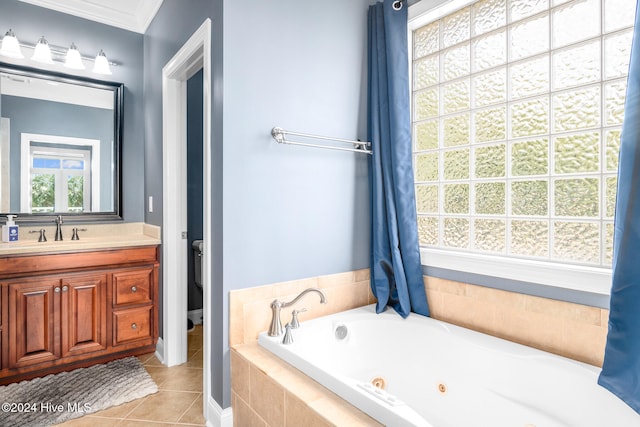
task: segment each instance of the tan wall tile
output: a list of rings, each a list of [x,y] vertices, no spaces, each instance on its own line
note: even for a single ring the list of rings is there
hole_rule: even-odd
[[[252,365],[250,369],[250,406],[261,418],[265,420],[270,427],[280,427],[284,426],[284,391],[274,380],[270,378],[263,372],[259,370]]]
[[[444,279],[437,278],[429,276],[423,276],[424,278],[426,289],[436,290],[437,291],[446,293],[450,293],[458,295],[466,295],[466,284]]]
[[[358,282],[361,281],[369,281],[370,279],[370,269],[365,269],[357,270],[353,273],[355,274],[354,279],[354,281]]]
[[[233,391],[246,401],[250,400],[250,363],[240,356],[235,352],[232,351],[230,356],[231,364],[231,385]]]
[[[495,309],[493,305],[486,303],[481,303],[474,299],[462,295],[442,293],[443,307],[443,311],[442,320],[483,332],[490,332],[495,321]]]
[[[487,287],[472,285],[466,285],[466,296],[477,300],[481,303],[488,303],[498,307],[504,307],[512,309],[523,310],[525,309],[525,300],[527,296],[519,293],[511,292]]]
[[[601,309],[568,302],[532,296],[526,296],[525,301],[525,309],[529,311],[545,314],[550,316],[573,320],[583,323],[599,326],[601,321]]]
[[[237,426],[251,426],[255,420],[262,420],[263,409],[255,407],[251,409],[255,400],[257,404],[270,408],[277,407],[277,403],[273,401],[265,402],[277,393],[279,401],[281,393],[285,393],[283,411],[286,426],[299,425],[307,427],[309,422],[318,422],[320,426],[324,426],[322,419],[330,425],[356,427],[382,427],[377,422],[304,374],[254,342],[249,344],[237,346],[230,351],[240,359],[250,364],[251,388],[251,403],[245,401],[236,393],[233,382],[235,377],[232,371],[232,403],[235,421],[237,411],[241,411],[241,418],[248,423]],[[304,423],[297,423],[298,419],[303,416]],[[262,401],[260,396],[267,396]],[[257,381],[254,376],[260,376]],[[302,408],[303,404],[307,409]]]
[[[327,304],[321,304],[318,295],[307,295],[293,306],[281,310],[281,322],[283,326],[291,320],[291,310],[304,308],[308,310],[299,314],[299,320],[303,321],[330,314],[366,305],[375,302],[369,286],[369,269],[354,271],[293,281],[277,283],[258,287],[237,290],[229,292],[230,311],[229,342],[231,347],[238,345],[255,341],[260,333],[268,329],[271,323],[272,311],[270,307],[272,300],[291,301],[304,290],[310,288],[320,288],[327,297]]]
[[[601,309],[601,320],[600,325],[603,327],[608,328],[609,312],[609,310],[603,309]]]
[[[602,366],[602,358],[606,336],[608,311],[593,307],[462,283],[425,276],[424,280],[431,314],[434,318],[509,340],[598,366]]]
[[[243,319],[244,313],[244,307],[241,301],[239,301],[239,294],[234,292],[230,292],[229,297],[229,345],[232,346],[243,343],[244,337],[244,323]]]
[[[431,317],[436,318],[434,319],[444,320],[445,315],[443,293],[436,290],[430,289],[426,289],[427,299]]]
[[[331,395],[313,402],[309,405],[317,412],[325,416],[334,424],[338,426],[359,427],[385,427],[366,414],[360,411],[355,410],[350,404],[334,395]]]
[[[267,423],[263,420],[260,417],[256,412],[251,409],[247,402],[232,393],[233,411],[233,419],[234,427],[268,427]]]
[[[602,366],[607,334],[607,328],[599,326],[595,326],[570,320],[565,320],[562,325],[562,331],[564,339],[564,345],[562,350],[565,356],[598,366]]]
[[[311,409],[309,407],[306,403],[294,395],[287,392],[285,396],[286,413],[285,418],[285,427],[298,427],[302,426],[307,427],[332,427],[333,423],[330,423],[319,414]]]

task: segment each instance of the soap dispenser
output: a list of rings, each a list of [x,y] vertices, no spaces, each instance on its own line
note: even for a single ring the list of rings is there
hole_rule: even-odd
[[[11,242],[18,241],[18,235],[19,237],[18,229],[18,225],[15,224],[14,219],[17,215],[7,215],[7,219],[5,224],[2,228],[2,242]]]

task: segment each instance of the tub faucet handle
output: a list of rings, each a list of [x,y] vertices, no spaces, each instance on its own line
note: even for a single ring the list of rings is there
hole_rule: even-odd
[[[291,331],[291,326],[288,322],[285,326],[285,332],[284,337],[282,341],[282,344],[288,345],[293,343],[293,337]]]
[[[305,312],[308,310],[305,308],[301,308],[303,309],[295,310],[295,308],[292,312],[292,319],[290,323],[291,328],[294,329],[299,328],[300,326],[298,315],[301,312]]]
[[[268,335],[273,337],[282,335],[283,329],[280,318],[280,312],[282,308],[285,308],[293,305],[305,295],[310,292],[314,292],[319,294],[321,303],[326,305],[326,296],[320,289],[314,288],[307,288],[299,294],[292,300],[288,302],[283,302],[278,299],[273,300],[270,305],[272,312],[272,316],[271,323],[269,328]]]

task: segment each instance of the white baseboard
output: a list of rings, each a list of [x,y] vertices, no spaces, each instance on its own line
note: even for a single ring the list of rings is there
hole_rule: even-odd
[[[187,317],[192,321],[194,325],[201,324],[202,324],[203,310],[204,309],[198,309],[194,310],[189,310],[187,314]]]
[[[155,355],[156,357],[160,362],[164,364],[164,344],[163,340],[160,336],[157,341]]]
[[[233,427],[233,419],[232,408],[230,407],[223,409],[219,405],[216,400],[209,396],[207,404],[206,413],[206,423],[207,427]]]

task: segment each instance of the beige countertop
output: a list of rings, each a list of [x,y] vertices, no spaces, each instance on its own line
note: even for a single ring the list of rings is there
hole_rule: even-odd
[[[120,223],[116,224],[84,224],[62,225],[63,241],[54,241],[56,226],[19,226],[19,240],[15,242],[0,242],[0,256],[19,254],[30,254],[60,252],[71,252],[80,250],[107,249],[140,246],[152,246],[161,244],[161,236],[160,227],[142,223]],[[86,231],[79,231],[79,240],[71,240],[72,234],[72,229],[77,227],[79,229],[86,229]],[[47,242],[38,242],[40,228],[45,230]]]

